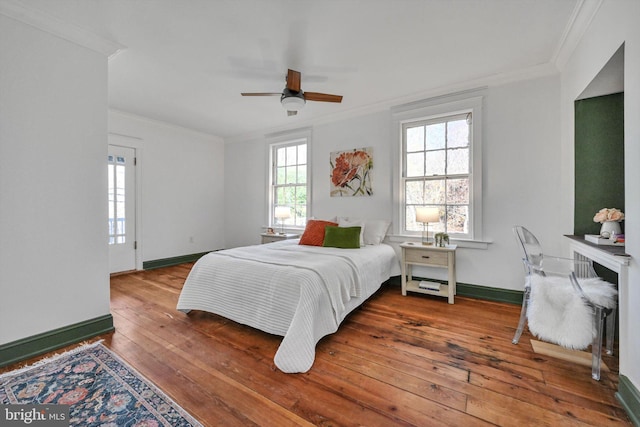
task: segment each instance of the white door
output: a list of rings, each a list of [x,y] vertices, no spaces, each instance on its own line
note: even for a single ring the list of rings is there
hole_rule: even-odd
[[[121,146],[109,145],[108,156],[108,184],[109,218],[108,222],[109,232],[108,242],[109,246],[109,269],[110,273],[134,270],[136,266],[136,245],[135,180],[135,149]]]

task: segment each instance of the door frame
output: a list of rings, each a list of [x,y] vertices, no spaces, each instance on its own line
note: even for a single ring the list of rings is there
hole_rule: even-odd
[[[143,144],[144,140],[142,138],[114,133],[108,132],[108,146],[119,146],[134,149],[136,161],[135,172],[135,208],[136,212],[135,219],[135,241],[138,243],[135,251],[135,270],[142,270],[143,266],[142,215],[142,206],[141,202],[142,188],[141,184],[142,180],[142,164]]]

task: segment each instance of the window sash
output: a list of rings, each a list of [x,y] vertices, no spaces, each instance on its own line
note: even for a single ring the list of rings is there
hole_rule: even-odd
[[[308,213],[309,195],[308,138],[297,139],[270,144],[271,171],[270,177],[269,224],[275,227],[303,228],[306,224]],[[288,206],[291,210],[291,217],[283,221],[275,217],[275,206]]]
[[[473,237],[473,141],[472,110],[467,110],[459,113],[406,121],[402,123],[401,183],[402,201],[400,220],[402,225],[400,230],[404,234],[416,234],[422,231],[424,226],[415,222],[415,207],[420,206],[433,206],[441,209],[441,221],[437,224],[430,224],[430,229],[434,232],[447,232],[451,237],[468,238]],[[416,197],[415,193],[419,188],[421,197]],[[454,132],[463,130],[462,137]]]

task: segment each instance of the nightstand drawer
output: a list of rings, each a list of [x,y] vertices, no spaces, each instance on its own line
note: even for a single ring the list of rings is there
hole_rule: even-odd
[[[405,256],[406,262],[413,263],[427,264],[431,265],[440,266],[448,266],[448,253],[435,250],[431,251],[422,249],[405,249]]]

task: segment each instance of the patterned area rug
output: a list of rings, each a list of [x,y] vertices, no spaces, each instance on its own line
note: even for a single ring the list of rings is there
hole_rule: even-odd
[[[117,356],[101,344],[97,343],[84,346],[39,362],[31,366],[0,375],[0,404],[41,405],[69,405],[69,426],[146,426],[202,426],[198,422],[165,394]]]

